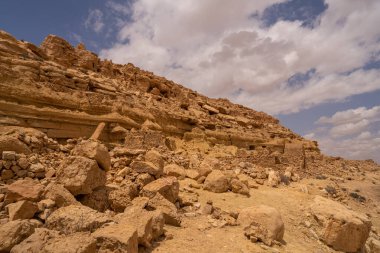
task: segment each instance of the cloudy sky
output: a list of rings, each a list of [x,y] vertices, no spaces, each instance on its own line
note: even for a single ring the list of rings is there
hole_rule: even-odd
[[[228,98],[232,101],[266,112],[279,118],[284,125],[307,137],[318,141],[324,152],[349,158],[360,159],[372,158],[380,162],[380,28],[380,0],[179,0],[138,0],[132,1],[110,0],[75,0],[61,1],[39,0],[34,1],[4,0],[0,2],[0,28],[12,33],[19,39],[23,39],[39,44],[47,34],[52,33],[63,37],[73,44],[83,42],[94,52],[117,63],[131,63],[166,77],[209,96]]]

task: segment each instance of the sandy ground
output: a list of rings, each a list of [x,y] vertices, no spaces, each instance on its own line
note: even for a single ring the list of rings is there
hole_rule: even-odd
[[[313,253],[336,252],[318,240],[316,236],[312,217],[309,212],[309,206],[316,195],[324,195],[320,188],[334,182],[329,179],[324,180],[308,179],[297,183],[293,183],[289,186],[282,186],[275,188],[261,186],[257,189],[251,189],[251,197],[247,197],[229,192],[219,194],[201,190],[194,190],[199,196],[199,200],[202,206],[209,200],[213,200],[213,206],[218,207],[225,211],[235,211],[254,205],[262,204],[274,207],[281,213],[285,226],[284,244],[268,247],[260,243],[252,243],[244,236],[242,227],[236,226],[214,227],[208,222],[209,218],[205,215],[184,218],[181,228],[166,226],[166,235],[172,235],[172,239],[166,239],[157,243],[155,248],[150,252],[163,252],[170,253],[174,252],[193,253],[234,253],[263,252],[279,252],[300,253],[309,252]],[[354,199],[347,199],[344,204],[353,210],[365,213],[370,216],[376,230],[380,232],[380,188],[379,173],[368,173],[362,181],[347,181],[340,185],[352,190],[358,190],[368,199],[364,205]],[[306,185],[309,193],[302,192]],[[307,222],[311,222],[311,227],[306,226]]]

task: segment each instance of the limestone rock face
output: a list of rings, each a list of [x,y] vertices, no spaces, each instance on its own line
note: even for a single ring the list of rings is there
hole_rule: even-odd
[[[72,156],[65,159],[60,167],[57,171],[57,181],[62,184],[67,189],[75,196],[81,194],[87,194],[91,193],[94,188],[105,185],[106,177],[104,171],[99,168],[95,160],[92,160],[88,158],[79,156]]]
[[[205,182],[204,183],[204,189],[213,192],[218,193],[222,193],[228,191],[229,187],[229,181],[228,179],[221,171],[217,170],[213,170],[206,178]]]
[[[179,184],[177,178],[173,177],[165,177],[154,181],[144,186],[140,193],[141,196],[145,196],[151,198],[152,198],[158,193],[159,193],[165,198],[171,202],[174,203],[177,201],[179,192]]]
[[[63,39],[57,36],[53,35],[49,35],[48,38],[47,36],[41,45],[41,48],[47,56],[62,64],[66,66],[69,66],[73,64],[76,59],[74,48],[66,41]]]
[[[46,227],[50,229],[61,231],[63,233],[68,234],[76,232],[94,231],[105,223],[113,221],[106,215],[98,212],[88,207],[80,205],[72,205],[70,206],[62,207],[53,212],[46,220]]]
[[[16,202],[22,200],[38,201],[40,198],[44,189],[44,186],[33,180],[28,178],[23,180],[18,180],[7,187],[7,193],[5,197],[5,202],[7,203],[11,203]]]
[[[325,243],[333,248],[333,249],[346,252],[357,252],[363,247],[369,235],[371,228],[371,222],[365,215],[352,211],[340,204],[334,201],[318,196],[314,199],[314,203],[310,207],[310,209],[315,218],[321,226],[319,233],[320,237]]]
[[[0,252],[8,252],[16,245],[20,243],[32,234],[39,225],[40,224],[36,221],[24,220],[17,220],[15,221],[11,221],[5,224],[0,226]]]
[[[283,237],[285,229],[283,221],[279,212],[275,208],[263,205],[259,206],[254,206],[243,209],[240,213],[237,220],[238,224],[242,226],[245,231],[246,236],[253,241],[261,241],[270,246],[274,241],[281,241]]]
[[[111,164],[111,159],[108,150],[106,146],[97,141],[93,140],[89,139],[91,140],[87,140],[83,141],[76,145],[72,151],[72,155],[77,156],[83,156],[91,159],[96,160],[100,168],[106,171],[110,170]]]

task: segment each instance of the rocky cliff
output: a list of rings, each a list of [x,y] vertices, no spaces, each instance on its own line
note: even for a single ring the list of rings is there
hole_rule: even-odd
[[[226,99],[211,99],[164,78],[138,68],[131,64],[121,65],[103,60],[80,44],[75,48],[61,38],[50,34],[39,47],[27,42],[17,40],[4,31],[0,31],[0,252],[235,252],[311,252],[317,248],[321,252],[356,252],[365,248],[370,252],[378,252],[380,241],[378,230],[380,226],[379,166],[372,161],[353,161],[327,156],[321,153],[316,142],[305,139],[279,124],[278,120],[266,114],[232,103]]]

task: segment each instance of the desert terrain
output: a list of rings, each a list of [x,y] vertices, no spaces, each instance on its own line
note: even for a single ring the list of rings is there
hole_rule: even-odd
[[[316,141],[306,139],[280,124],[279,120],[267,114],[233,103],[226,99],[212,99],[150,72],[140,69],[132,64],[122,65],[103,60],[80,44],[75,47],[58,36],[49,35],[40,46],[16,39],[6,32],[0,30],[0,252],[62,253],[121,252],[135,253],[154,252],[244,253],[249,252],[359,252],[380,253],[380,166],[371,160],[359,161],[330,156],[321,152]]]

